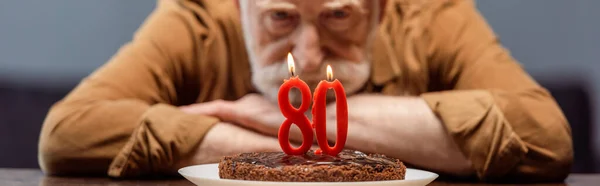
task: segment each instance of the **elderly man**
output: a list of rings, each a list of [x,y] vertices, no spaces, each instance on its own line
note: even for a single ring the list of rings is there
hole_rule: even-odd
[[[139,176],[174,174],[177,169],[189,165],[217,162],[220,157],[243,152],[281,151],[277,139],[277,130],[284,119],[277,106],[276,97],[279,87],[289,76],[285,59],[289,52],[295,57],[298,75],[314,89],[318,81],[325,78],[325,67],[328,63],[344,85],[348,95],[349,115],[349,128],[346,148],[398,158],[413,166],[458,177],[475,177],[481,180],[518,180],[561,181],[569,172],[573,154],[569,125],[551,95],[527,74],[502,46],[470,0],[163,0],[159,0],[157,7],[135,35],[108,63],[85,79],[63,100],[52,107],[42,129],[39,148],[39,159],[42,169],[50,175],[101,174],[123,178]],[[335,137],[335,107],[329,106],[328,137],[333,141]],[[300,131],[292,130],[291,141],[301,142]],[[293,94],[292,103],[299,104],[298,94]]]

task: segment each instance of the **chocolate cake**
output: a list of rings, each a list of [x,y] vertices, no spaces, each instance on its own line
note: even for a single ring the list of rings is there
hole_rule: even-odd
[[[219,176],[223,179],[250,180],[261,181],[296,182],[343,182],[366,181],[393,180],[403,180],[406,172],[406,168],[400,160],[391,158],[378,154],[370,154],[368,155],[358,151],[344,150],[336,156],[322,155],[315,155],[314,151],[310,151],[303,155],[288,155],[282,152],[243,153],[235,156],[231,156],[223,157],[219,164]]]

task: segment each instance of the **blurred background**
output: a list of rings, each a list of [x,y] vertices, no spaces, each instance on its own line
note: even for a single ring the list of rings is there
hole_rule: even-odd
[[[5,0],[0,2],[0,167],[37,168],[37,141],[42,122],[49,107],[67,93],[84,77],[103,64],[118,50],[120,46],[131,39],[133,33],[155,6],[155,1],[145,0],[113,0],[91,1],[63,0]],[[572,172],[600,172],[600,108],[600,21],[600,11],[595,10],[600,6],[599,0],[579,0],[575,1],[555,0],[505,0],[499,1],[477,1],[477,6],[512,54],[536,80],[551,91],[564,111],[572,127],[575,150],[575,164]]]

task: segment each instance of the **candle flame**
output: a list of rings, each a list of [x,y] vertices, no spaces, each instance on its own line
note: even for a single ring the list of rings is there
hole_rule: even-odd
[[[295,76],[295,68],[294,61],[293,57],[291,53],[288,53],[287,57],[288,67],[290,73],[292,77]]]
[[[327,65],[327,79],[328,81],[332,81],[333,79],[333,74],[332,69],[330,65]]]

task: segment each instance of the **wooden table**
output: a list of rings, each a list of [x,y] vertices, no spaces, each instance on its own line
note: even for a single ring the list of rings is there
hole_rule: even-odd
[[[184,179],[164,180],[115,180],[107,178],[87,178],[46,177],[40,170],[32,169],[20,169],[0,168],[0,186],[70,186],[81,185],[85,186],[98,185],[123,186],[136,186],[140,185],[159,186],[194,186],[192,183]],[[564,183],[546,184],[532,184],[535,185],[557,186],[574,185],[600,185],[600,174],[572,174]],[[457,183],[435,182],[429,185],[432,186],[475,186],[479,185],[484,186],[492,186],[496,184],[466,183]],[[499,186],[510,186],[506,184],[498,185]]]

